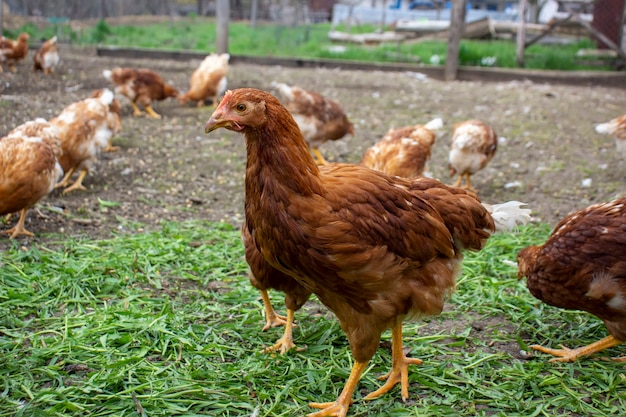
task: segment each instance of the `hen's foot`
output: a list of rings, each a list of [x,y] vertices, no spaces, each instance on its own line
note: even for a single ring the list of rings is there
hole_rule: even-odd
[[[349,407],[352,403],[352,396],[355,389],[362,374],[366,368],[368,362],[360,362],[356,361],[353,366],[349,377],[342,391],[339,396],[334,402],[326,403],[310,403],[309,406],[313,408],[318,408],[322,410],[308,415],[308,417],[336,416],[341,417],[346,417]]]
[[[271,328],[277,327],[284,326],[287,324],[287,318],[272,311],[272,313],[267,315],[266,316],[266,323],[262,330],[265,331]]]
[[[263,349],[262,353],[266,353],[279,352],[280,354],[284,354],[295,347],[298,352],[306,351],[308,347],[297,347],[293,342],[292,338],[285,335],[279,339],[274,345],[267,347]]]
[[[104,152],[115,152],[120,151],[121,147],[117,146],[113,146],[109,144],[104,150]]]
[[[375,391],[367,395],[364,399],[368,400],[375,399],[391,390],[396,384],[401,383],[401,393],[403,401],[408,401],[408,365],[412,364],[417,365],[422,364],[422,360],[415,358],[409,358],[403,355],[399,360],[394,360],[392,368],[388,373],[378,378],[380,380],[386,379],[385,384]]]
[[[548,348],[538,345],[531,345],[530,348],[555,356],[549,362],[573,362],[581,357],[588,356],[592,354],[603,350],[620,344],[621,342],[612,336],[608,336],[598,341],[585,346],[574,349],[570,349],[561,345],[561,349],[554,349]]]
[[[316,417],[329,416],[346,417],[348,409],[352,401],[347,401],[347,404],[339,403],[339,400],[334,402],[320,403],[309,403],[309,406],[313,408],[321,409],[320,411],[308,414],[307,417]]]

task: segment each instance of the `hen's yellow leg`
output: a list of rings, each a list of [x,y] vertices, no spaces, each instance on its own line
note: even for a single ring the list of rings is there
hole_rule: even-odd
[[[311,149],[314,154],[314,158],[317,164],[321,165],[325,165],[329,163],[324,159],[318,148],[313,147]]]
[[[263,353],[267,353],[271,352],[278,351],[283,354],[293,348],[296,348],[296,346],[293,342],[293,337],[292,332],[294,316],[294,310],[288,308],[287,312],[287,316],[284,333],[282,337],[272,346],[268,347],[263,350]],[[298,351],[302,351],[306,350],[306,348],[297,348]]]
[[[11,235],[9,237],[11,240],[20,235],[30,236],[34,236],[33,233],[25,229],[25,223],[26,213],[29,208],[23,208],[20,212],[20,216],[17,224],[12,228],[3,232],[3,233]]]
[[[62,191],[62,194],[66,194],[70,192],[78,189],[82,190],[86,190],[86,189],[82,184],[82,182],[87,173],[87,170],[81,170],[77,179],[72,185],[66,188]]]
[[[286,317],[276,313],[272,305],[268,294],[266,290],[260,290],[262,300],[264,308],[266,323],[262,330],[265,331],[271,328],[286,325],[287,321]]]
[[[454,185],[456,187],[460,187],[462,182],[463,174],[459,174],[459,175]]]
[[[561,345],[561,349],[554,349],[548,348],[538,345],[531,345],[530,348],[555,356],[549,362],[575,362],[579,357],[587,356],[611,347],[618,345],[622,342],[612,336],[608,336],[598,341],[588,345],[574,349],[567,348]]]
[[[378,379],[387,379],[386,383],[377,390],[371,393],[364,398],[368,400],[376,398],[392,389],[397,383],[401,383],[401,394],[404,401],[408,400],[408,365],[413,364],[418,365],[423,362],[419,359],[406,357],[403,350],[402,333],[402,321],[396,321],[392,328],[392,367],[389,373]]]
[[[118,146],[114,146],[109,142],[107,146],[103,151],[106,152],[116,152],[120,150],[122,148]]]
[[[58,188],[67,186],[70,182],[70,180],[72,176],[75,171],[75,168],[73,167],[69,169],[69,170],[64,176],[62,180],[55,185],[55,188]]]
[[[465,188],[472,191],[474,190],[471,185],[471,178],[470,180],[471,175],[470,173],[466,173],[465,175],[466,177],[466,181]]]
[[[346,417],[348,409],[352,402],[352,396],[360,378],[367,366],[368,362],[356,362],[353,366],[349,377],[343,389],[338,398],[334,402],[324,403],[310,403],[309,406],[313,408],[320,408],[321,411],[309,414],[308,417],[321,417],[325,416]]]
[[[151,106],[152,105],[146,105],[145,108],[146,111],[149,116],[156,119],[161,119],[162,117],[162,116],[155,112]]]
[[[132,102],[131,100],[131,105],[133,109],[133,115],[135,116],[139,116],[143,115],[143,113],[138,107],[135,102]]]

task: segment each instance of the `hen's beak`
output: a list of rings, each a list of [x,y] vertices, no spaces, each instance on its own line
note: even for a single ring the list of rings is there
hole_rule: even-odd
[[[228,128],[231,126],[231,122],[229,120],[223,119],[220,118],[221,115],[217,115],[216,119],[215,114],[211,116],[211,117],[207,122],[205,126],[205,133],[209,133],[217,129],[222,128]]]

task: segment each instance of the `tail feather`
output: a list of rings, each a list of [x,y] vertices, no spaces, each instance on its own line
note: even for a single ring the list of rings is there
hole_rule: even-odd
[[[112,72],[111,70],[105,69],[102,73],[104,78],[108,80],[108,81],[112,81]]]
[[[491,205],[490,204],[482,203],[485,208],[489,211],[495,223],[496,231],[510,231],[521,225],[527,224],[531,219],[531,209],[526,208],[522,208],[526,203],[515,201],[509,201],[504,203]]]
[[[425,128],[435,132],[443,128],[443,120],[440,118],[435,118],[424,125]]]
[[[108,106],[113,102],[114,98],[114,94],[111,90],[107,89],[103,89],[100,95],[97,97],[104,105]]]
[[[613,129],[613,125],[610,123],[602,123],[595,126],[595,128],[596,132],[602,134],[612,134]]]

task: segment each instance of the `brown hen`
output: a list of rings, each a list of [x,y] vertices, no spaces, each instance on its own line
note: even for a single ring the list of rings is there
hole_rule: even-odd
[[[419,124],[395,129],[390,129],[379,142],[365,151],[360,164],[369,168],[397,176],[408,178],[416,178],[422,176],[426,168],[427,163],[431,155],[431,149],[437,137],[437,132],[442,126],[442,120],[438,118],[424,125]]]
[[[34,65],[34,70],[39,70],[44,72],[44,74],[49,74],[53,72],[58,64],[60,59],[58,51],[57,39],[56,35],[42,44],[33,57]]]
[[[99,155],[102,150],[111,148],[110,139],[121,130],[121,119],[119,115],[119,105],[112,91],[107,89],[102,89],[93,93],[92,97],[69,105],[56,117],[49,122],[58,128],[63,154],[59,157],[59,161],[65,172],[65,176],[55,187],[65,187],[63,194],[79,189],[85,190],[82,182],[87,173],[94,170]],[[80,171],[76,181],[70,185],[72,176],[76,171]]]
[[[217,104],[218,97],[222,95],[226,89],[230,55],[226,53],[221,54],[211,54],[207,55],[200,65],[192,74],[190,80],[190,89],[179,97],[180,104],[184,104],[187,101],[191,100],[196,102],[197,107],[201,107],[205,104],[205,100],[210,99],[214,108]]]
[[[276,90],[281,101],[294,118],[313,153],[318,164],[326,164],[327,162],[319,151],[319,148],[324,142],[338,140],[349,134],[354,136],[354,127],[341,107],[337,102],[325,97],[318,93],[295,86],[290,86],[286,84],[273,82],[272,87]]]
[[[103,73],[104,78],[115,84],[115,93],[125,96],[131,101],[134,116],[141,116],[143,113],[136,104],[142,105],[145,109],[147,114],[152,118],[161,119],[162,116],[155,112],[152,106],[152,101],[161,101],[171,97],[173,98],[178,96],[178,91],[173,87],[168,84],[155,72],[149,69],[143,68],[138,69],[117,67],[111,70],[104,70]]]
[[[0,215],[11,214],[20,211],[19,219],[16,225],[3,233],[9,234],[11,239],[21,235],[32,236],[34,234],[25,228],[27,210],[50,193],[63,172],[55,154],[55,149],[59,147],[58,130],[42,119],[38,119],[19,126],[14,129],[4,138],[0,139]]]
[[[29,33],[24,32],[19,35],[17,40],[13,40],[0,35],[0,73],[3,72],[2,64],[6,63],[12,72],[16,72],[16,64],[27,56],[28,52],[28,47]]]
[[[596,204],[568,215],[557,226],[544,244],[525,248],[517,256],[519,278],[527,277],[527,286],[533,296],[550,305],[566,309],[586,311],[600,318],[608,329],[610,336],[589,345],[575,349],[550,349],[535,344],[531,348],[556,356],[550,361],[570,362],[626,341],[626,198],[620,198],[608,203]]]
[[[494,227],[493,218],[473,193],[444,185],[433,179],[410,180],[391,176],[359,165],[331,164],[322,170],[315,163],[297,124],[286,108],[272,94],[259,90],[246,88],[227,92],[205,127],[206,132],[224,128],[242,133],[246,138],[247,158],[245,189],[245,225],[263,258],[274,268],[292,277],[335,313],[346,333],[355,363],[341,395],[333,403],[311,403],[312,407],[323,409],[312,416],[346,415],[357,383],[378,348],[381,334],[386,329],[392,328],[392,368],[384,385],[365,398],[376,398],[400,382],[403,400],[408,398],[408,365],[422,363],[419,359],[406,358],[402,345],[402,321],[407,318],[441,313],[446,295],[453,291],[456,277],[459,273],[463,250],[480,250]]]
[[[461,187],[465,177],[465,183],[463,187],[467,189],[472,189],[470,177],[477,172],[485,167],[488,162],[493,158],[497,149],[497,136],[493,128],[479,120],[475,119],[457,123],[454,127],[449,155],[449,159],[450,175],[459,175],[454,186]]]

